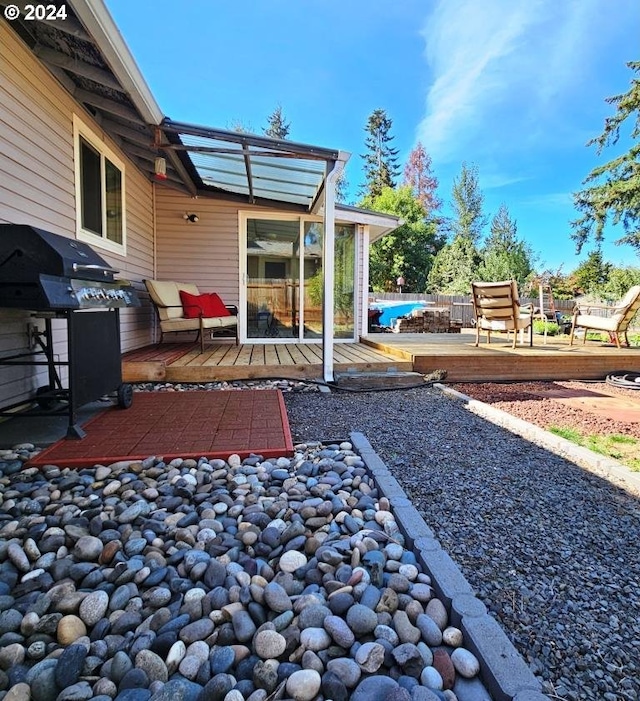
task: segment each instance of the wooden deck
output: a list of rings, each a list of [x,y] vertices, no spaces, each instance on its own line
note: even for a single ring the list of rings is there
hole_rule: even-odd
[[[483,340],[478,348],[474,347],[475,333],[469,329],[459,334],[371,334],[355,344],[337,344],[334,348],[334,367],[336,372],[357,371],[378,372],[414,370],[424,374],[446,369],[448,381],[502,381],[580,379],[602,379],[608,373],[621,370],[640,373],[640,347],[619,349],[614,346],[589,340],[584,346],[580,338],[571,348],[566,337],[549,337],[545,345],[543,336],[534,336],[534,346],[518,345],[514,351],[504,334],[494,334],[490,346]],[[226,341],[208,345],[203,355],[197,343],[167,343],[151,346],[123,354],[123,379],[127,382],[159,381],[176,382],[200,382],[277,377],[296,379],[318,379],[322,377],[322,347],[318,344],[245,344],[236,346]]]
[[[270,377],[297,379],[321,379],[323,374],[322,347],[318,344],[243,344],[237,346],[229,342],[208,345],[204,354],[200,353],[199,343],[167,343],[151,346],[124,354],[122,360],[124,382],[164,381],[169,382],[203,382],[224,380],[255,379]],[[336,344],[334,348],[334,367],[336,372],[345,372],[350,370],[386,372],[391,369],[402,370],[412,370],[412,362],[361,343]]]
[[[415,371],[427,374],[437,369],[447,371],[447,381],[499,381],[585,379],[602,379],[609,373],[622,370],[640,373],[640,347],[618,349],[613,345],[590,341],[583,345],[581,338],[570,347],[568,336],[548,337],[545,344],[543,336],[534,335],[533,346],[519,344],[514,351],[504,334],[493,334],[491,344],[487,346],[485,334],[481,334],[481,342],[478,348],[474,346],[475,332],[469,329],[459,334],[373,334],[361,339],[362,343],[382,352],[411,362]]]

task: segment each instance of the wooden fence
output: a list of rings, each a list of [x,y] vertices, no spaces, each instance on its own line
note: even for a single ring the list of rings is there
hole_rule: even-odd
[[[427,302],[429,306],[449,308],[451,320],[461,320],[464,328],[470,328],[474,318],[471,295],[454,295],[407,293],[369,293],[369,303],[376,300],[385,301],[396,301],[404,303],[419,302]],[[570,316],[575,305],[575,300],[555,300],[554,304],[557,311]],[[522,304],[531,304],[536,307],[540,306],[538,297],[532,298],[524,297],[520,299]]]

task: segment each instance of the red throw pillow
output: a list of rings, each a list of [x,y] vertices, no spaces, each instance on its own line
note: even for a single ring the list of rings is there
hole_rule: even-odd
[[[212,313],[211,313],[206,316],[217,316],[221,317],[226,316],[230,316],[231,312],[227,309],[223,302],[217,293],[209,293],[209,302],[210,306],[209,308]]]
[[[215,293],[206,293],[199,295],[195,295],[179,289],[180,298],[183,306],[183,311],[185,318],[208,318],[220,316],[229,316],[230,312],[227,310],[219,296]]]
[[[187,292],[183,290],[179,290],[180,297],[183,307],[183,311],[185,318],[197,318],[210,316],[208,308],[209,304],[209,294],[195,295]]]

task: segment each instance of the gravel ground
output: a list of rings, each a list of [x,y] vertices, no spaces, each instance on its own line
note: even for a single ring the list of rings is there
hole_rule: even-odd
[[[362,431],[399,481],[438,538],[543,684],[544,690],[551,698],[576,700],[635,701],[640,697],[640,560],[636,546],[640,540],[640,505],[637,498],[581,468],[468,412],[459,401],[445,397],[436,388],[377,393],[287,394],[285,398],[294,441],[346,438],[350,431]]]

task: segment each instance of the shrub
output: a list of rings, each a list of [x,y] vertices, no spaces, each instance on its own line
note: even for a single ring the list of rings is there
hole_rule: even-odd
[[[546,328],[546,334],[550,336],[558,335],[560,329],[559,325],[555,322],[544,321],[540,320],[533,320],[533,327],[534,333],[539,334],[544,334]]]

